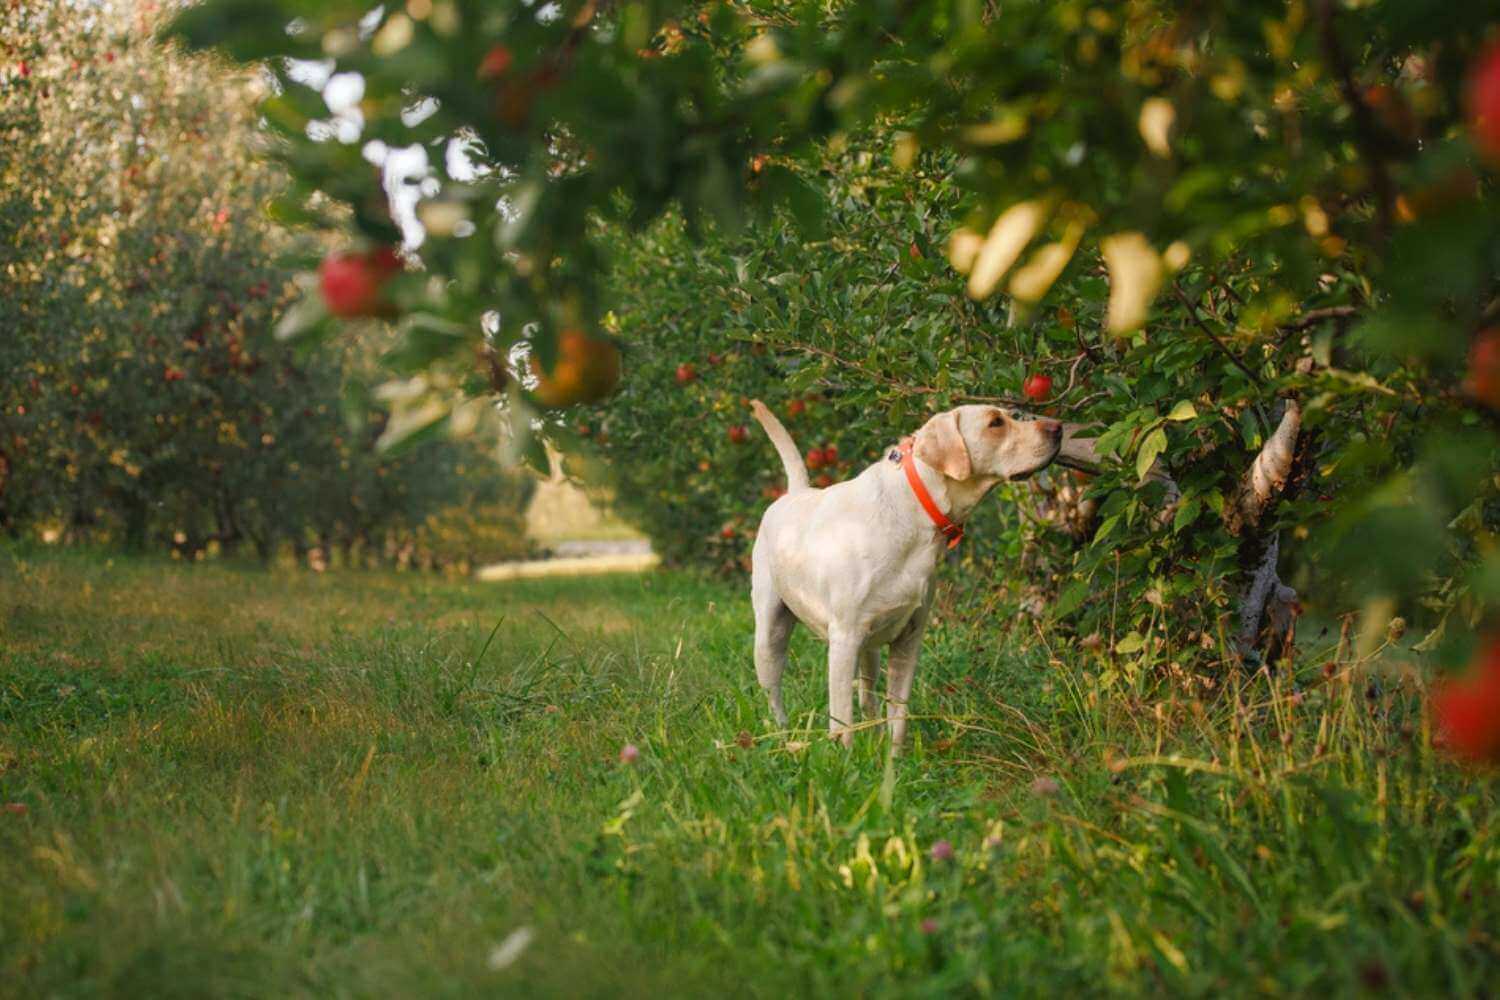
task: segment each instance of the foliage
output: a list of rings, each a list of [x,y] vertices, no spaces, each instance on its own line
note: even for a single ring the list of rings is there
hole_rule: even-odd
[[[648,995],[731,991],[756,995],[1113,994],[1483,994],[1500,969],[1500,802],[1494,781],[1475,781],[1432,750],[1417,677],[1329,642],[1314,651],[1330,669],[1160,690],[1155,707],[1099,686],[1105,657],[1074,651],[1053,662],[1037,640],[997,641],[992,620],[956,609],[940,618],[917,676],[915,746],[889,765],[874,739],[846,751],[825,739],[815,644],[798,641],[788,694],[798,728],[768,733],[752,672],[724,666],[743,657],[751,615],[735,588],[669,575],[479,587],[390,574],[269,574],[48,551],[4,564],[0,592],[10,629],[0,655],[0,875],[0,969],[22,993],[242,993]],[[496,953],[522,927],[530,945]],[[640,749],[634,766],[618,763],[625,743]]]
[[[281,173],[257,156],[259,129],[253,103],[263,87],[253,74],[229,73],[221,60],[167,53],[152,37],[155,18],[137,4],[10,5],[0,17],[0,41],[9,54],[0,112],[8,153],[0,165],[0,267],[6,282],[0,313],[0,525],[12,533],[38,530],[172,547],[185,554],[246,544],[267,558],[283,544],[399,549],[430,514],[451,505],[519,498],[520,486],[502,481],[497,463],[471,442],[435,442],[393,461],[380,461],[364,423],[374,411],[356,398],[340,403],[346,380],[371,367],[369,339],[300,356],[273,335],[275,321],[294,295],[292,260],[317,250],[264,215],[262,205],[286,185]]]
[[[314,192],[348,203],[367,240],[396,238],[357,145],[308,137],[340,126],[389,148],[467,149],[468,157],[432,156],[417,217],[432,220],[419,253],[432,282],[409,277],[395,295],[408,313],[406,358],[426,391],[409,405],[432,422],[468,390],[490,391],[470,356],[490,309],[500,318],[487,340],[493,358],[524,341],[548,369],[560,328],[602,328],[612,306],[633,366],[653,377],[700,348],[653,352],[710,327],[764,344],[775,360],[747,362],[740,346],[725,377],[655,394],[638,421],[624,412],[648,397],[633,387],[613,410],[620,457],[640,456],[648,419],[706,404],[730,421],[743,389],[777,377],[838,398],[823,436],[871,447],[910,427],[904,417],[966,395],[1015,395],[1024,363],[1055,375],[1073,417],[1101,428],[1087,548],[1053,543],[1035,558],[1037,594],[1087,634],[1101,631],[1101,580],[1128,580],[1126,654],[1165,638],[1225,647],[1229,617],[1289,538],[1286,572],[1328,613],[1363,602],[1372,636],[1398,610],[1433,628],[1429,645],[1456,660],[1500,587],[1494,562],[1495,415],[1463,390],[1470,343],[1494,318],[1497,220],[1489,170],[1470,138],[1470,122],[1486,129],[1478,64],[1493,15],[1480,4],[1435,10],[1419,0],[1181,5],[1158,3],[872,3],[813,7],[773,3],[500,5],[446,1],[372,10],[357,0],[322,5],[272,4],[267,17],[240,18],[241,0],[206,0],[177,19],[174,34],[247,60],[270,59],[280,87],[265,106],[297,182],[282,210],[316,218]],[[639,498],[673,494],[673,510],[690,512],[669,544],[732,563],[752,514],[751,451],[729,461],[730,502],[709,498],[705,481],[726,471],[722,442],[643,469],[620,470]],[[1238,481],[1277,425],[1286,399],[1296,399],[1304,420],[1287,486],[1263,516],[1236,522]],[[328,105],[281,56],[318,60],[364,80],[358,115]],[[877,243],[862,208],[914,235],[921,260],[895,263],[891,237]],[[958,300],[958,287],[979,301],[1004,292],[1000,314]],[[710,236],[702,256],[686,250],[679,233]],[[896,304],[878,322],[865,299]],[[944,252],[964,280],[940,272]],[[1279,608],[1296,608],[1277,580]]]
[[[670,557],[737,567],[745,560],[759,513],[785,485],[781,466],[749,412],[747,399],[762,398],[779,414],[804,452],[833,447],[838,460],[810,473],[820,483],[846,478],[883,455],[882,450],[949,401],[988,400],[1011,404],[1019,394],[985,395],[995,387],[1020,386],[1024,365],[995,308],[956,295],[958,280],[938,255],[958,194],[942,170],[906,175],[877,160],[859,143],[826,158],[819,173],[840,179],[830,192],[829,229],[838,235],[825,242],[807,243],[785,217],[738,237],[692,238],[679,219],[670,219],[636,239],[611,274],[610,299],[615,308],[605,322],[629,345],[628,377],[615,397],[558,429],[604,461],[600,471],[619,482],[618,501]]]

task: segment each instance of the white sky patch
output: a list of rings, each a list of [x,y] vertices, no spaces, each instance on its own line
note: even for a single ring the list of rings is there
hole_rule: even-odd
[[[437,112],[441,104],[434,97],[423,97],[401,111],[401,119],[403,124],[408,127],[414,127]]]
[[[384,185],[391,203],[393,217],[402,230],[405,244],[411,248],[419,247],[427,235],[416,216],[416,206],[421,197],[436,194],[440,188],[440,183],[432,174],[427,152],[421,145],[415,144],[404,148],[388,149],[383,161]]]
[[[289,79],[315,90],[322,90],[332,76],[336,68],[336,60],[328,59],[326,60],[287,60],[286,71]]]
[[[448,141],[445,151],[445,167],[447,175],[457,182],[466,183],[486,174],[490,171],[480,163],[470,154],[479,150],[478,140],[471,135],[453,137]]]
[[[361,17],[358,23],[359,36],[361,40],[367,40],[371,37],[383,18],[385,11],[385,4],[377,6]]]
[[[365,82],[361,74],[353,72],[337,73],[329,78],[323,88],[324,101],[335,115],[340,115],[350,111],[357,111],[359,102],[364,98]]]
[[[390,202],[393,218],[402,231],[404,244],[413,250],[424,242],[426,235],[415,210],[420,201],[441,196],[442,182],[427,149],[418,144],[394,149],[384,142],[370,140],[361,147],[362,158],[381,168],[383,185]],[[353,71],[337,72],[337,59],[316,60],[286,60],[284,73],[289,80],[320,92],[332,117],[308,123],[306,133],[311,140],[359,143],[366,121],[361,106],[367,88],[363,75]],[[490,172],[483,163],[482,148],[472,133],[434,143],[433,155],[441,155],[442,175],[460,183],[475,181]],[[414,128],[439,110],[440,103],[434,98],[414,95],[410,104],[400,114],[405,126]],[[369,11],[359,22],[359,35],[367,39],[377,30],[385,14],[384,4]],[[535,10],[538,19],[549,20],[562,16],[561,6],[549,2]],[[473,222],[465,219],[454,226],[453,235],[463,238],[477,232]]]

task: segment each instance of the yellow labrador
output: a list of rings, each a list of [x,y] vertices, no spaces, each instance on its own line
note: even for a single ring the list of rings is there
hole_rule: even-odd
[[[932,599],[934,574],[941,554],[961,537],[963,521],[997,482],[1027,478],[1057,457],[1064,433],[1061,423],[987,405],[965,405],[933,416],[917,433],[853,479],[820,490],[811,487],[802,457],[786,429],[758,399],[751,408],[783,460],[789,490],[764,513],[753,550],[752,599],[756,623],[754,655],[759,683],[766,690],[776,722],[786,724],[781,685],[790,631],[799,620],[829,644],[829,731],[850,745],[856,672],[863,717],[874,718],[879,710],[875,690],[881,647],[889,646],[887,715],[893,747],[903,743],[916,662]]]

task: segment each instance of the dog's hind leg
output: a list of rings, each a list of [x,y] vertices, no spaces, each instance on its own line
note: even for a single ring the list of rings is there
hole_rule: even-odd
[[[925,606],[891,645],[887,663],[887,722],[893,753],[900,753],[905,740],[908,723],[908,705],[913,685],[918,656],[926,622],[927,610]]]
[[[788,721],[782,698],[782,677],[786,666],[788,641],[796,620],[793,614],[782,602],[768,580],[752,579],[752,601],[755,619],[754,655],[758,682],[767,693],[772,715],[778,725],[785,726]]]
[[[877,686],[880,663],[880,648],[872,644],[860,653],[858,682],[861,719],[866,721],[878,718],[880,714]]]

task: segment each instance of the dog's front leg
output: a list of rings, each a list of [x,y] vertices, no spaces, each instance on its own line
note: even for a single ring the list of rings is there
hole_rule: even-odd
[[[887,678],[888,726],[893,752],[899,753],[905,740],[907,726],[908,704],[913,686],[918,655],[925,630],[926,615],[924,610],[891,645],[887,662]]]
[[[852,745],[852,731],[854,699],[854,682],[863,638],[830,629],[829,654],[829,720],[830,734],[841,740],[846,747]]]
[[[861,721],[867,723],[876,719],[880,711],[877,687],[880,662],[880,648],[872,644],[866,647],[860,655],[858,687],[860,712]]]

